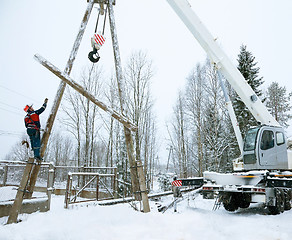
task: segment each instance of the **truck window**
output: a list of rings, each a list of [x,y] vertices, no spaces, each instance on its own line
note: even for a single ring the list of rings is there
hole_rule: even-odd
[[[281,132],[276,132],[276,141],[277,145],[281,145],[285,143],[285,138],[283,133]]]
[[[262,150],[266,150],[274,147],[274,135],[273,131],[268,130],[264,130],[262,135],[260,147]]]
[[[247,133],[245,137],[244,144],[244,151],[249,151],[254,150],[256,145],[256,141],[257,135],[259,128],[254,128],[250,129]]]

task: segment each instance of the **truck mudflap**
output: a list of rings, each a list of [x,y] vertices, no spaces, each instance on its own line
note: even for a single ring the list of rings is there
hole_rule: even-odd
[[[271,214],[279,214],[285,211],[286,210],[290,210],[292,206],[292,190],[288,188],[283,188],[279,187],[281,188],[267,188],[266,191],[266,206],[267,206],[270,213]]]

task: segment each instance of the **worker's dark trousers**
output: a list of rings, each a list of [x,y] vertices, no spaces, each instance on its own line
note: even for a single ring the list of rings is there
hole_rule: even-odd
[[[31,147],[34,152],[34,158],[40,158],[40,131],[36,130],[37,129],[32,129],[28,128],[27,131],[28,134],[30,138],[31,146]]]

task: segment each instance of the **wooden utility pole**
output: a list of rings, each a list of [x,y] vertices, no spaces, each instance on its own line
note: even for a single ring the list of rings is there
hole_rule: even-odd
[[[150,212],[150,210],[147,191],[145,177],[142,164],[140,160],[136,161],[135,160],[133,142],[133,140],[131,132],[128,128],[124,126],[124,131],[130,168],[132,184],[135,199],[139,199],[140,195],[136,193],[141,193],[142,200],[143,204],[143,212]],[[124,114],[124,96],[123,78],[121,61],[118,41],[117,39],[117,35],[114,15],[113,4],[114,0],[109,0],[108,6],[110,27],[112,40],[113,49],[115,62],[116,74],[119,96],[121,110],[121,114]]]
[[[57,92],[55,98],[49,117],[47,121],[44,133],[42,137],[41,144],[40,156],[43,158],[51,132],[56,115],[60,105],[63,94],[65,90],[66,84],[64,81],[61,81]],[[73,65],[75,59],[81,42],[83,36],[94,4],[94,0],[90,0],[81,23],[79,30],[70,55],[65,68],[65,74],[70,75]],[[31,198],[33,193],[38,173],[40,169],[40,165],[34,165],[31,176],[29,182],[28,187],[28,191],[25,196],[25,198]]]

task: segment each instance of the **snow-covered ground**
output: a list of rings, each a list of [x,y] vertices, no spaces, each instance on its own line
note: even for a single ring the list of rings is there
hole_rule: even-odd
[[[64,196],[53,196],[52,202],[51,211],[44,213],[35,213],[28,215],[20,215],[22,222],[16,224],[6,225],[7,217],[0,218],[0,240],[93,240],[130,240],[134,239],[153,240],[183,240],[206,239],[232,239],[283,240],[288,240],[292,239],[292,230],[291,226],[292,214],[292,210],[275,216],[267,215],[265,210],[259,206],[255,205],[248,209],[238,211],[234,213],[226,212],[223,207],[216,211],[212,211],[214,200],[203,200],[201,196],[192,201],[184,200],[178,204],[178,212],[174,213],[172,208],[168,210],[163,214],[157,211],[157,205],[154,201],[150,201],[151,207],[151,212],[146,214],[139,212],[133,210],[129,204],[123,204],[112,206],[76,206],[70,209],[63,209]],[[172,196],[162,198],[163,204],[171,202]]]

